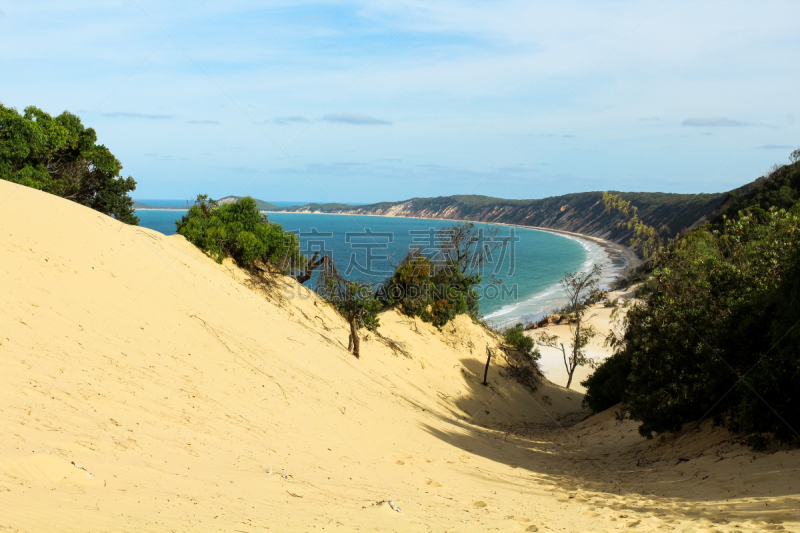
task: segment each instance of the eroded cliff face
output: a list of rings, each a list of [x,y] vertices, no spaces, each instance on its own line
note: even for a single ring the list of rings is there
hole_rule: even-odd
[[[536,200],[508,200],[471,196],[458,196],[431,198],[419,198],[393,203],[388,202],[329,211],[342,214],[375,215],[461,220],[492,223],[502,223],[569,231],[603,238],[625,244],[630,238],[630,231],[617,225],[622,219],[619,215],[607,213],[602,198],[602,191],[567,195]],[[725,194],[688,195],[676,194],[622,193],[623,197],[638,207],[642,219],[648,224],[656,227],[667,226],[673,236],[686,229],[705,221],[720,203]],[[314,212],[313,207],[295,209],[299,212]]]

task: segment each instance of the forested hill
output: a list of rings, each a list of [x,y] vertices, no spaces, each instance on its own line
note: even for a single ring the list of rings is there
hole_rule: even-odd
[[[281,210],[299,212],[317,212],[467,220],[498,223],[505,223],[564,230],[601,237],[617,242],[627,242],[631,233],[626,229],[617,227],[620,216],[607,213],[603,202],[603,191],[570,194],[534,200],[511,200],[475,195],[461,195],[431,198],[418,198],[397,202],[384,202],[360,206],[343,206],[339,204],[310,204],[306,206],[287,208]],[[646,224],[657,227],[669,226],[671,236],[706,220],[726,197],[728,193],[704,194],[633,193],[610,192],[618,194],[638,207],[640,216]]]

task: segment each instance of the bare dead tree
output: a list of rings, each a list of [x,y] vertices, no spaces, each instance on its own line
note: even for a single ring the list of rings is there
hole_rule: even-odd
[[[436,232],[436,246],[439,252],[437,259],[437,267],[454,265],[464,277],[471,276],[477,272],[481,273],[486,265],[494,260],[493,254],[508,243],[509,238],[497,238],[501,228],[497,226],[477,226],[472,222],[461,222],[453,226],[442,228]]]
[[[487,349],[487,360],[484,375],[483,385],[486,386],[488,385],[487,379],[490,362],[492,357],[492,353],[491,350],[487,344],[486,351]]]
[[[325,265],[333,266],[333,263],[331,259],[327,254],[319,258],[319,253],[318,250],[308,262],[304,271],[300,274],[294,276],[294,279],[301,284],[311,279],[315,270],[319,267]]]
[[[554,335],[550,335],[545,332],[536,335],[536,342],[541,345],[561,349],[564,362],[568,377],[566,388],[570,388],[575,371],[579,366],[594,365],[594,360],[588,357],[585,348],[597,333],[592,326],[584,324],[591,316],[586,315],[588,308],[585,302],[597,291],[601,272],[599,266],[595,265],[589,271],[569,273],[565,274],[560,283],[567,296],[567,310],[571,317],[569,321],[570,335],[570,351],[568,355],[564,344],[559,342],[559,338]]]

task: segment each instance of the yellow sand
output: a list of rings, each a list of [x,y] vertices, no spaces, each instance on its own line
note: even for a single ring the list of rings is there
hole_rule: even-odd
[[[617,291],[609,293],[609,300],[617,299],[619,303],[619,308],[606,307],[602,304],[596,304],[588,309],[584,317],[586,324],[592,326],[596,333],[585,349],[587,357],[597,364],[601,363],[613,353],[612,349],[606,346],[606,338],[613,328],[618,334],[620,330],[620,321],[634,301],[632,292]],[[564,354],[560,347],[545,346],[537,343],[537,349],[541,352],[540,366],[543,373],[551,382],[565,386],[568,380],[568,372],[564,360]],[[542,333],[558,337],[558,344],[563,344],[567,355],[569,356],[571,336],[570,326],[566,324],[559,324],[526,331],[526,335],[535,339]],[[585,394],[585,389],[581,384],[593,371],[593,365],[578,366],[574,372],[570,388]]]
[[[797,526],[797,451],[784,451],[756,458],[726,435],[703,427],[670,449],[671,442],[642,441],[631,422],[619,424],[606,412],[567,428],[587,415],[580,411],[581,394],[545,382],[534,395],[504,377],[502,365],[491,364],[487,388],[481,384],[487,345],[496,348],[499,339],[462,316],[441,331],[390,311],[381,315],[380,339],[373,333],[364,342],[360,361],[346,352],[347,325],[332,309],[284,277],[267,288],[251,288],[246,275],[230,263],[219,266],[181,238],[125,225],[90,210],[46,194],[0,181],[0,350],[0,531],[537,531],[611,531],[616,529],[759,530],[778,524]]]

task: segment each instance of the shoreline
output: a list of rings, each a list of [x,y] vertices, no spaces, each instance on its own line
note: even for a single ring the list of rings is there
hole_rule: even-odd
[[[534,230],[560,234],[587,241],[600,247],[611,267],[618,268],[617,279],[626,277],[631,271],[642,263],[641,259],[637,257],[629,247],[595,236],[559,229],[498,222],[486,222],[463,219],[452,219],[373,214],[332,213],[305,211],[265,211],[261,213],[284,214],[306,214],[352,216],[373,216],[385,218],[407,218],[412,219],[480,223]],[[137,208],[133,211],[187,211],[189,208],[175,207],[149,207],[145,208]]]
[[[607,266],[618,269],[615,281],[626,277],[631,271],[642,263],[641,259],[637,257],[629,247],[599,237],[563,230],[538,226],[528,226],[517,224],[494,222],[487,222],[464,219],[452,219],[374,214],[331,213],[304,211],[294,211],[290,212],[284,211],[261,211],[265,213],[279,214],[283,213],[350,216],[372,216],[386,218],[404,218],[422,220],[429,220],[478,223],[520,228],[559,234],[572,237],[599,246],[606,259]]]
[[[134,211],[188,211],[188,208],[174,207],[167,207],[163,208],[153,207],[149,207],[147,208],[134,208]]]
[[[592,254],[592,247],[600,254],[599,263],[603,271],[601,282],[601,289],[605,284],[610,291],[612,283],[628,276],[631,270],[643,262],[627,247],[599,237],[558,229],[507,223],[486,223],[482,221],[389,215],[340,213],[301,212],[273,211],[260,211],[266,214],[286,214],[335,215],[339,216],[362,217],[400,218],[445,222],[472,222],[478,224],[489,224],[557,234],[569,239],[577,240],[586,250],[587,254]],[[546,314],[547,312],[544,308],[540,313],[533,315],[519,315],[519,319],[526,317],[527,322],[538,320],[542,313]],[[163,208],[159,209],[141,209],[152,211],[183,211],[187,209],[177,208]],[[492,320],[490,316],[499,311],[499,309],[485,318]],[[512,322],[518,318],[512,318]]]

